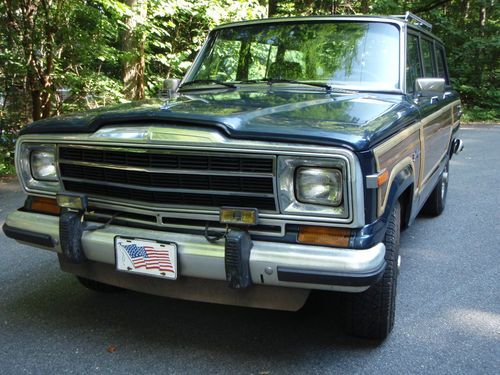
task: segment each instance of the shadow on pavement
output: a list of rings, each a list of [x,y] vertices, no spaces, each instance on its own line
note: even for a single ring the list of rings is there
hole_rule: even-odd
[[[12,297],[4,308],[10,321],[24,319],[24,325],[28,330],[47,329],[58,336],[84,332],[93,341],[110,340],[124,352],[128,348],[174,346],[178,349],[224,351],[265,354],[279,360],[298,359],[309,351],[327,347],[333,350],[368,350],[376,347],[376,343],[347,337],[342,331],[338,311],[333,305],[339,300],[334,295],[331,302],[327,304],[313,296],[304,309],[296,313],[243,308],[175,300],[127,291],[115,294],[101,294],[86,290],[77,283],[76,279],[65,274],[40,284],[18,299]],[[102,342],[103,348],[109,342]]]

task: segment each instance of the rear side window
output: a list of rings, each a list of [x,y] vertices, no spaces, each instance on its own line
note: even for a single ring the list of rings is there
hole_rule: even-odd
[[[443,47],[439,45],[438,44],[436,49],[437,57],[436,55],[437,67],[437,73],[439,78],[444,78],[446,83],[449,84],[448,73],[447,75],[446,66],[446,62],[445,53]]]
[[[414,88],[415,80],[423,76],[421,63],[420,60],[420,53],[419,48],[418,37],[412,34],[408,34],[408,46],[407,57],[406,76],[406,80],[407,92],[412,93],[414,92]]]
[[[434,49],[432,41],[426,39],[422,39],[422,52],[424,68],[424,77],[436,77],[436,72],[434,54]]]

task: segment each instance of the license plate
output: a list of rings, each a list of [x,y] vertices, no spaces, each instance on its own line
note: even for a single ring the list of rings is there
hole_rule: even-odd
[[[169,279],[177,280],[177,247],[175,243],[170,243],[144,239],[137,239],[121,237],[115,237],[116,270],[120,271]]]

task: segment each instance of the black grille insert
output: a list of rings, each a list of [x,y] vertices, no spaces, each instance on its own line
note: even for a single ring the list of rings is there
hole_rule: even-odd
[[[64,186],[67,191],[77,192],[92,195],[111,197],[128,200],[162,204],[166,204],[190,206],[203,206],[218,207],[225,206],[248,207],[253,207],[265,210],[275,210],[275,205],[274,198],[260,197],[254,197],[231,195],[207,194],[197,194],[173,192],[161,192],[102,185],[96,183],[64,181]]]
[[[64,147],[59,147],[59,158],[65,160],[119,165],[124,166],[149,167],[153,168],[176,169],[218,171],[247,172],[250,173],[273,173],[273,159],[269,158],[242,157],[229,154],[226,156],[159,153],[153,151],[135,152],[84,148]]]
[[[94,167],[61,163],[60,168],[63,178],[75,178],[93,181],[100,181],[114,183],[126,184],[146,187],[180,189],[205,190],[260,193],[269,194],[273,194],[273,180],[269,177],[247,177],[215,175],[177,174],[156,173],[133,171],[129,170]]]

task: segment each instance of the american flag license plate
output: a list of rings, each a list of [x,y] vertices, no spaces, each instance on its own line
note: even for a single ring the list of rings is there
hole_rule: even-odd
[[[117,270],[132,273],[145,275],[170,279],[177,280],[177,248],[176,244],[143,239],[136,239],[121,237],[115,237],[115,243],[116,265]]]

